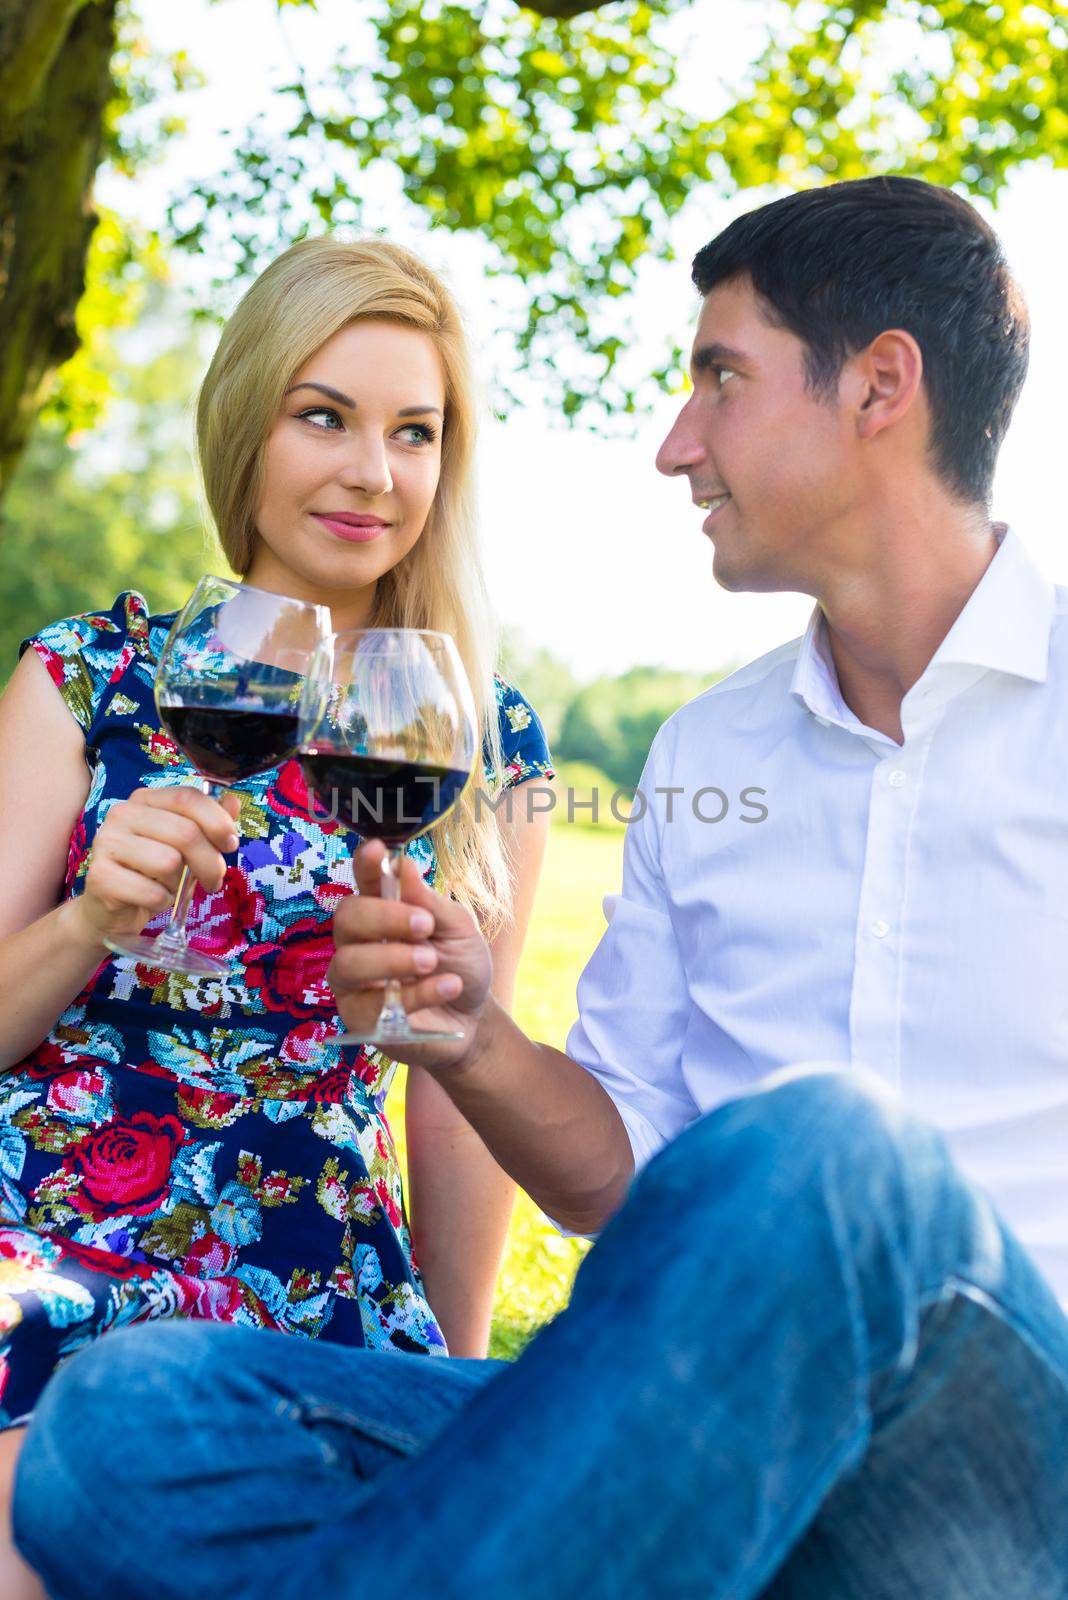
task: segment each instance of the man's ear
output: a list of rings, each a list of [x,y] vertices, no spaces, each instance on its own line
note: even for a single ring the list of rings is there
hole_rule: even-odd
[[[851,358],[850,388],[856,399],[856,424],[858,437],[870,439],[901,421],[912,407],[921,388],[923,375],[923,356],[917,340],[908,331],[893,329],[879,334],[867,347]]]

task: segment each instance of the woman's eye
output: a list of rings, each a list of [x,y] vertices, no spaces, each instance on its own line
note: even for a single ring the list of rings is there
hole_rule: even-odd
[[[323,431],[336,431],[343,426],[339,414],[331,408],[316,407],[303,411],[299,414],[299,420],[310,421],[314,418],[326,418],[330,421],[325,425],[320,422],[313,422],[313,426]]]
[[[437,439],[437,433],[434,427],[429,424],[411,424],[400,430],[400,434],[412,436],[415,443],[422,445],[431,444]]]

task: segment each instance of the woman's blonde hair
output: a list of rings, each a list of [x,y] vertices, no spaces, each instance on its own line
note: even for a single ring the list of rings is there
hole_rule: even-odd
[[[475,511],[474,460],[477,408],[465,329],[453,296],[428,266],[410,251],[377,237],[350,241],[324,236],[298,242],[273,261],[252,285],[227,322],[197,399],[197,436],[199,460],[207,502],[231,570],[242,576],[250,567],[256,535],[255,518],[261,497],[267,441],[293,376],[326,341],[346,325],[363,318],[387,320],[425,331],[435,343],[446,379],[440,481],[423,535],[402,561],[379,580],[371,626],[432,629],[452,635],[471,683],[495,791],[504,775],[494,674],[498,634],[483,580]],[[436,884],[469,905],[489,934],[508,918],[511,899],[509,868],[499,830],[485,815],[482,764],[476,761],[475,775],[455,810],[429,832],[439,860]]]

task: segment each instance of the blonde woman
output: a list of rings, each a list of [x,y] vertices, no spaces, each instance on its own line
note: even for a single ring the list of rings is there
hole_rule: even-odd
[[[56,622],[28,641],[0,706],[0,1304],[4,1426],[18,1428],[57,1361],[116,1325],[174,1315],[242,1323],[375,1348],[482,1356],[513,1188],[431,1078],[410,1074],[406,1111],[416,1266],[384,1100],[393,1065],[331,1043],[340,1026],[327,982],[333,908],[352,888],[350,837],[310,818],[295,762],[237,785],[221,804],[193,789],[191,768],[158,726],[151,693],[155,662],[171,621],[131,590],[106,610]],[[433,628],[453,635],[479,702],[488,789],[552,774],[540,722],[521,694],[494,673],[495,643],[476,550],[472,479],[475,414],[464,333],[451,295],[419,259],[389,242],[319,239],[295,245],[263,272],[229,320],[198,399],[198,448],[207,498],[229,566],[252,585],[329,606],[337,630],[376,625]],[[508,1005],[546,840],[544,815],[476,805],[474,784],[453,817],[410,846],[428,880],[470,905],[493,941],[497,995]],[[149,921],[166,903],[185,863],[203,886],[190,923],[194,942],[229,960],[226,979],[191,979],[107,956],[104,936]]]

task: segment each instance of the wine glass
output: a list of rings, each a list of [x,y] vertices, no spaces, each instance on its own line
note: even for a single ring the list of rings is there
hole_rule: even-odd
[[[314,703],[307,691],[307,671],[318,647],[330,634],[328,609],[207,574],[202,577],[172,626],[163,647],[155,678],[155,698],[161,724],[197,771],[203,792],[210,794],[275,766],[295,752],[299,736],[299,707],[302,695]],[[184,866],[166,926],[158,935],[113,936],[105,941],[109,949],[168,971],[208,977],[226,974],[229,964],[190,947],[185,925],[197,882]]]
[[[382,869],[382,899],[401,899],[400,870],[406,844],[447,814],[457,803],[471,775],[479,745],[478,721],[468,680],[451,636],[418,629],[365,629],[335,635],[317,654],[302,712],[298,759],[308,786],[312,816],[325,800],[330,820],[338,820],[364,838],[381,838],[388,846]],[[415,1029],[406,1014],[399,980],[389,980],[379,1020],[367,1034],[345,1033],[337,1041],[343,1044],[372,1044],[387,1049],[396,1044],[442,1041],[460,1037],[459,1033]]]

